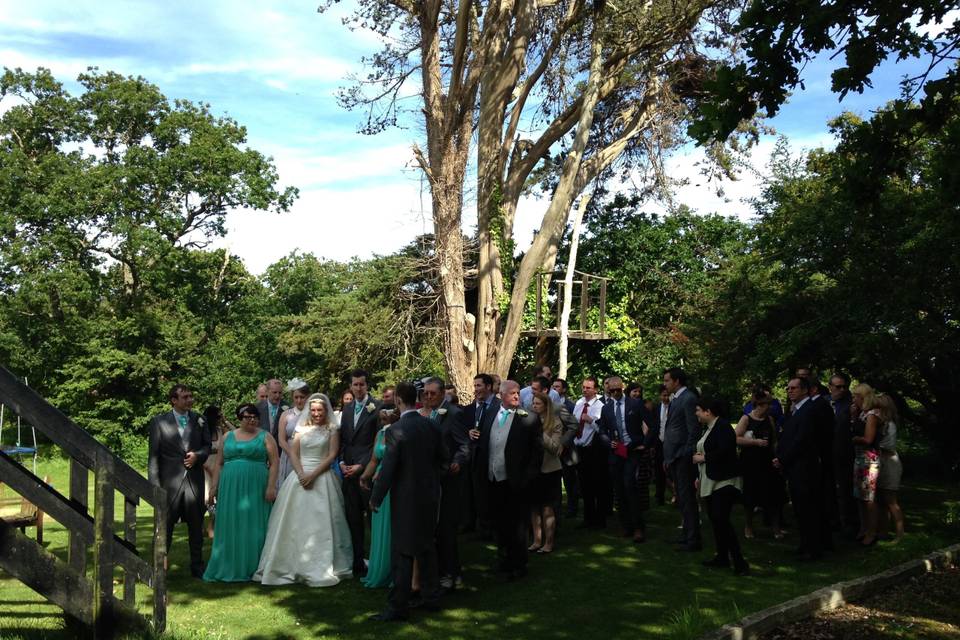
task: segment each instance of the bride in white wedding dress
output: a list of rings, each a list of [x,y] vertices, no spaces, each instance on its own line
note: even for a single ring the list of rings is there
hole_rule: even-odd
[[[301,582],[313,587],[332,586],[352,575],[352,554],[350,533],[346,518],[340,481],[331,468],[339,450],[339,428],[335,421],[329,400],[324,394],[313,394],[307,401],[307,410],[303,411],[295,431],[290,459],[294,472],[288,475],[280,490],[270,516],[267,534],[258,569],[252,579],[266,585],[283,585]]]

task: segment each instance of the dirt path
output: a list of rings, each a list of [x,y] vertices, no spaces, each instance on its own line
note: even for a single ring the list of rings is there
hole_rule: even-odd
[[[960,640],[960,568],[953,567],[906,580],[903,584],[868,598],[778,629],[761,636],[762,640],[884,640],[901,639]]]

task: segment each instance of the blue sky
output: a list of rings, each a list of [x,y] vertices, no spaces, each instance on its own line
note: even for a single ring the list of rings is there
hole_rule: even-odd
[[[228,219],[228,237],[218,243],[242,257],[251,271],[260,272],[270,263],[296,249],[334,260],[394,251],[430,228],[428,191],[411,161],[411,145],[422,137],[418,122],[371,137],[355,133],[362,114],[344,111],[336,104],[335,93],[350,73],[362,73],[361,57],[378,49],[379,42],[372,34],[346,29],[340,22],[352,4],[345,0],[323,15],[316,12],[319,0],[292,2],[204,0],[200,2],[127,0],[22,1],[0,0],[0,65],[31,70],[44,65],[69,85],[88,66],[144,77],[159,86],[166,96],[210,103],[215,114],[228,114],[247,127],[251,146],[275,158],[282,184],[298,186],[302,195],[290,213],[234,212]],[[900,76],[917,71],[918,64],[885,65],[874,77],[874,88],[863,95],[850,95],[841,103],[829,90],[830,61],[817,60],[806,69],[806,90],[795,95],[772,124],[799,149],[830,143],[826,121],[844,109],[865,114],[897,95]],[[724,185],[726,198],[719,198],[699,180],[693,165],[699,153],[689,148],[668,162],[670,172],[691,178],[689,186],[679,189],[674,199],[704,212],[717,211],[747,218],[750,208],[740,200],[756,194],[756,178],[746,175],[736,183]],[[546,203],[534,200],[522,202],[517,219],[518,244],[525,247]],[[773,138],[764,140],[755,153],[754,166],[763,166],[773,145]]]

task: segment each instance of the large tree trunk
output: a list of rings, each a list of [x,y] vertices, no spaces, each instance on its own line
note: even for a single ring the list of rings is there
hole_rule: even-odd
[[[463,177],[466,171],[472,128],[472,110],[460,111],[444,95],[440,57],[440,35],[437,22],[440,7],[439,0],[427,0],[420,15],[422,39],[422,76],[428,151],[427,157],[416,147],[413,152],[430,183],[435,235],[435,248],[440,270],[439,276],[445,323],[443,337],[445,362],[449,379],[455,386],[462,401],[468,401],[471,395],[472,379],[476,369],[475,318],[465,308],[463,239],[461,226],[463,197]]]
[[[544,224],[535,236],[532,244],[521,262],[514,281],[509,312],[504,327],[496,362],[496,374],[507,376],[517,346],[527,294],[534,275],[550,256],[555,260],[556,253],[573,201],[584,185],[578,185],[578,176],[593,120],[594,110],[599,98],[602,76],[602,40],[601,31],[595,22],[591,47],[590,70],[573,143],[565,160],[559,182],[547,211],[544,215]],[[603,2],[598,0],[595,8],[597,19],[602,10]]]
[[[502,179],[506,168],[507,156],[503,139],[506,114],[519,78],[525,69],[527,45],[534,26],[535,4],[534,0],[518,0],[514,8],[512,26],[509,19],[511,11],[495,4],[484,30],[488,43],[483,52],[485,62],[480,80],[477,155],[477,204],[479,252],[477,323],[476,328],[477,364],[481,371],[492,371],[495,365],[498,347],[498,331],[501,318],[500,306],[504,293],[504,262],[512,263],[513,207],[504,207]]]

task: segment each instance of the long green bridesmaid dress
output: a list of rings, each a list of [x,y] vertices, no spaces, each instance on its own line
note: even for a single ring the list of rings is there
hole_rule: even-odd
[[[268,478],[267,453],[265,442],[266,432],[262,431],[248,441],[237,441],[234,431],[227,434],[223,447],[224,462],[219,479],[213,549],[203,577],[204,581],[217,581],[230,582],[249,581],[258,567],[262,548],[265,540],[271,507],[264,497]]]
[[[387,587],[391,585],[390,573],[391,569],[391,518],[390,497],[389,492],[385,497],[379,509],[372,514],[371,525],[371,540],[370,555],[367,574],[362,580],[365,587],[374,588]],[[374,454],[379,461],[377,472],[379,472],[386,451],[385,438],[385,432],[388,426],[379,431],[375,439]]]

